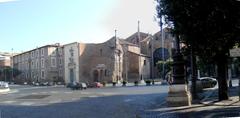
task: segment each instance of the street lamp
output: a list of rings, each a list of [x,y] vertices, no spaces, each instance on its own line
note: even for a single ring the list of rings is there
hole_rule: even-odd
[[[173,84],[185,84],[186,80],[185,82],[185,70],[183,57],[180,51],[180,40],[178,36],[177,35],[176,42],[176,52],[174,56],[173,57]]]
[[[185,77],[185,73],[184,60],[182,54],[180,52],[180,40],[178,35],[176,38],[176,52],[173,57],[173,82],[170,87],[169,85],[169,90],[167,100],[168,105],[171,106],[187,106],[191,105],[191,95],[186,84]]]

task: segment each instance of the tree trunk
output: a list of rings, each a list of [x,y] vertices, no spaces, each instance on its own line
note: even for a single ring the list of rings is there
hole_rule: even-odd
[[[191,75],[192,79],[191,77],[192,85],[192,95],[193,99],[198,99],[197,90],[196,84],[197,76],[197,71],[196,56],[195,57],[194,52],[192,48],[191,49],[191,73],[192,77]]]
[[[223,100],[227,100],[228,98],[228,94],[227,79],[226,73],[227,71],[226,72],[227,68],[227,56],[224,55],[224,54],[221,54],[217,55],[216,61],[217,63],[217,72],[218,88],[218,95],[219,101]]]

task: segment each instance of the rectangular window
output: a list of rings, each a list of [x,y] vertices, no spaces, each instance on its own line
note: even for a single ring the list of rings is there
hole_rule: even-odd
[[[31,64],[32,68],[34,68],[34,62],[33,60]]]
[[[44,48],[42,48],[41,51],[41,55],[44,56]]]
[[[32,70],[31,74],[31,78],[34,78],[34,72]]]
[[[38,51],[36,49],[35,56],[36,57],[38,57]]]
[[[55,67],[56,65],[56,59],[54,58],[52,58],[51,63],[52,61],[52,66]]]
[[[41,77],[44,78],[45,75],[43,74],[45,74],[43,70],[41,73]]]
[[[62,62],[62,59],[59,59],[59,63],[61,66]]]
[[[41,67],[44,68],[44,59],[41,59]]]
[[[146,60],[144,60],[144,65],[146,65]]]
[[[32,52],[32,57],[34,57],[34,52]]]
[[[107,70],[105,70],[105,76],[107,76]]]
[[[40,67],[39,66],[38,63],[38,59],[36,62],[36,68]]]

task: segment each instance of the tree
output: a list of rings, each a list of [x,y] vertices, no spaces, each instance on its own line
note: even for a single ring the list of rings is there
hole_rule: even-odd
[[[22,71],[17,70],[19,69],[9,67],[5,67],[1,70],[2,72],[3,77],[4,75],[4,81],[6,76],[7,81],[12,81],[9,79],[13,77],[12,76],[15,78],[22,73],[20,72]]]
[[[166,76],[172,69],[172,67],[171,67],[173,62],[172,59],[169,59],[165,61],[159,61],[156,63],[158,70],[160,73],[161,76],[162,74],[165,78]],[[163,72],[163,63],[164,65],[164,71],[166,72]]]
[[[192,47],[193,53],[203,59],[209,62],[214,62],[217,66],[217,70],[219,90],[219,100],[223,100],[228,99],[226,75],[228,53],[229,49],[233,47],[236,42],[239,42],[240,25],[239,21],[240,17],[240,3],[236,0],[157,0],[157,7],[158,17],[160,18],[164,17],[165,21],[173,30],[173,34],[181,37],[181,41],[187,45],[187,47]]]

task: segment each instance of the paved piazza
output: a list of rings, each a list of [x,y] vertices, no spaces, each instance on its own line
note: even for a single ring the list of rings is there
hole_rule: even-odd
[[[62,86],[46,87],[20,86],[12,86],[9,94],[0,94],[0,118],[60,118],[134,118],[137,114],[141,114],[144,110],[152,107],[158,105],[164,104],[168,89],[168,86],[164,85],[156,85],[154,86],[140,86],[116,87],[94,88],[90,88],[86,90],[71,90]]]

